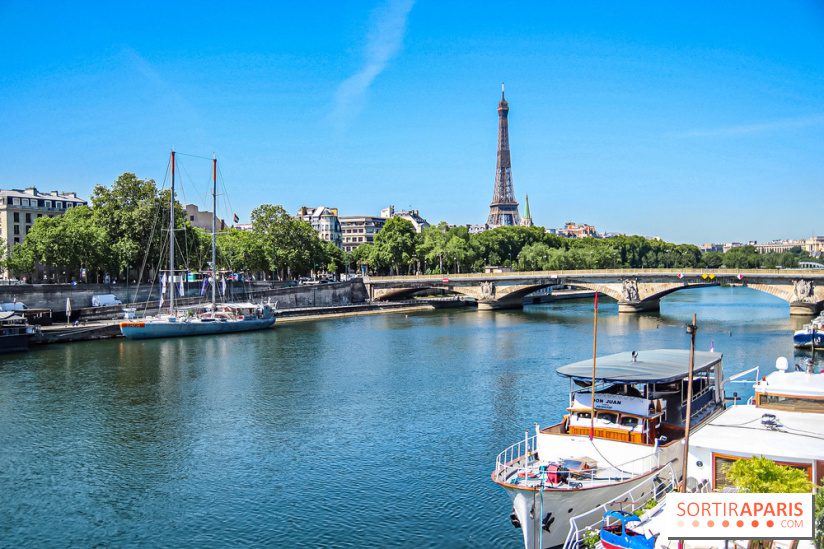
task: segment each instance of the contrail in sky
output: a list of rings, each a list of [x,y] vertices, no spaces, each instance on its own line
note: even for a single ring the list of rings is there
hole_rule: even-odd
[[[366,92],[373,81],[386,67],[388,63],[401,47],[406,29],[407,17],[413,6],[415,0],[388,0],[388,2],[374,13],[364,50],[364,64],[357,72],[341,83],[335,94],[335,105],[332,117],[339,130],[344,130],[359,113],[362,108]]]
[[[792,118],[767,122],[700,130],[694,130],[677,133],[676,136],[681,137],[721,137],[750,134],[792,128],[812,126],[824,123],[824,116],[820,115],[798,118]]]

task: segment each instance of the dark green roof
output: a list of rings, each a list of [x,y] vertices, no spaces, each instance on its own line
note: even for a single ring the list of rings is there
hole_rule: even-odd
[[[638,352],[636,361],[633,360],[631,351],[596,358],[596,380],[604,382],[637,383],[664,383],[686,378],[689,370],[689,350],[658,349]],[[592,358],[557,368],[557,372],[564,376],[586,381],[592,379]],[[695,351],[694,373],[709,369],[721,362],[723,354],[719,353],[700,351]]]

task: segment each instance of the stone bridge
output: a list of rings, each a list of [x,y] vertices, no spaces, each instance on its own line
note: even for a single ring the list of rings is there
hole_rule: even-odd
[[[661,297],[678,290],[726,284],[745,286],[777,296],[790,303],[790,315],[814,315],[820,310],[824,301],[824,270],[777,270],[689,269],[679,270],[657,269],[617,269],[613,270],[593,270],[491,273],[474,273],[451,275],[429,275],[363,278],[371,300],[385,300],[404,299],[422,290],[435,289],[463,295],[477,300],[479,309],[521,308],[524,296],[546,287],[569,286],[591,289],[616,299],[619,305],[619,312],[630,313],[659,310]]]

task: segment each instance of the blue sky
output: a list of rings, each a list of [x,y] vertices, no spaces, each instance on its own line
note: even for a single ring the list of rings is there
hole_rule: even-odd
[[[378,214],[383,207],[415,208],[432,223],[484,223],[493,193],[500,84],[506,82],[515,192],[523,210],[525,192],[536,224],[555,228],[570,220],[595,225],[597,230],[659,236],[672,242],[762,241],[824,235],[824,222],[816,207],[824,185],[824,3],[816,1],[774,2],[488,2],[482,1],[244,2],[0,2],[0,187],[75,191],[87,198],[96,183],[109,185],[124,171],[163,182],[169,150],[208,157],[217,154],[230,205],[244,222],[260,203],[281,204],[294,213],[302,205],[339,207],[341,215]],[[184,157],[186,172],[194,182],[184,199],[206,207],[209,163]]]

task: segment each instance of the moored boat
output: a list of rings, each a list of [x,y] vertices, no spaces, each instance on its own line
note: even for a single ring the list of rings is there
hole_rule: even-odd
[[[804,325],[801,329],[794,332],[793,337],[793,343],[796,348],[824,347],[824,317],[818,316],[809,323]]]
[[[121,322],[120,326],[123,336],[132,339],[143,339],[233,333],[263,329],[272,326],[275,321],[274,309],[268,304],[259,305],[247,303],[245,304],[221,304],[216,307],[214,312],[205,310],[200,312],[189,310],[179,311],[175,314]]]
[[[174,244],[175,240],[173,236],[175,199],[174,185],[175,179],[175,152],[171,151],[171,185],[169,219],[169,267],[168,271],[169,291],[169,306],[167,314],[143,319],[127,319],[120,323],[121,334],[130,339],[141,339],[234,333],[270,328],[275,322],[274,308],[268,304],[247,304],[216,303],[216,281],[214,277],[216,262],[215,242],[216,232],[216,214],[215,209],[217,161],[213,158],[213,184],[212,231],[211,235],[212,265],[211,303],[202,310],[192,309],[176,309],[174,303],[175,289]]]
[[[666,475],[681,475],[683,448],[682,443],[688,423],[694,431],[724,410],[722,354],[710,352],[695,352],[691,391],[689,381],[690,351],[662,349],[634,353],[626,352],[597,358],[594,377],[592,359],[560,367],[557,372],[570,380],[570,396],[566,414],[561,422],[542,428],[536,425],[535,434],[508,448],[498,456],[492,480],[504,488],[513,503],[512,522],[521,528],[526,549],[562,546],[569,532],[569,518],[596,508],[604,502],[656,476],[663,481],[672,481]]]
[[[779,464],[798,468],[804,471],[813,484],[820,485],[824,480],[824,373],[815,370],[811,361],[805,366],[791,368],[787,359],[781,356],[776,362],[776,371],[758,380],[754,385],[755,395],[748,403],[732,405],[722,414],[714,418],[700,431],[691,437],[687,471],[687,487],[705,485],[714,490],[721,490],[727,486],[726,471],[737,460],[761,455]]]
[[[641,524],[641,520],[637,515],[621,510],[616,511],[607,511],[604,515],[600,531],[600,540],[604,549],[654,549],[657,535],[647,536],[635,529]]]
[[[39,326],[33,326],[28,324],[27,319],[13,311],[0,312],[0,354],[16,352],[21,352],[28,351],[29,347],[28,344],[30,336],[39,330]]]

